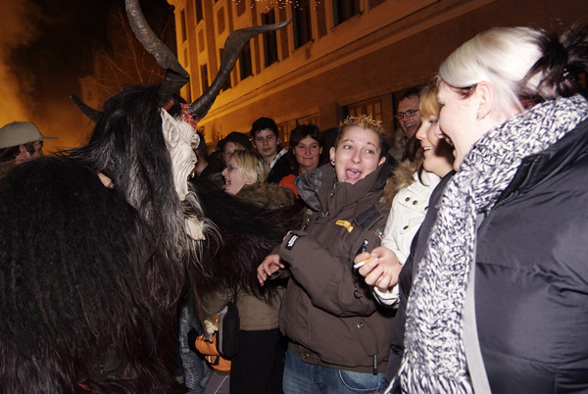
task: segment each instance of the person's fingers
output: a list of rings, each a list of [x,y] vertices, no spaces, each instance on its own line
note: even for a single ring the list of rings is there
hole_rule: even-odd
[[[390,272],[384,271],[382,275],[376,280],[375,284],[378,288],[382,290],[386,290],[396,284],[393,281],[392,275]]]
[[[356,265],[370,258],[370,253],[367,252],[363,252],[359,254],[354,258],[354,264]]]
[[[367,259],[360,262],[354,265],[354,268],[357,269],[359,274],[365,277],[366,276],[377,266],[379,265],[378,260],[374,258],[370,255]]]
[[[365,279],[366,284],[371,285],[369,286],[374,286],[380,277],[382,275],[383,271],[382,267],[378,265],[378,266],[375,267],[366,275],[364,281]]]

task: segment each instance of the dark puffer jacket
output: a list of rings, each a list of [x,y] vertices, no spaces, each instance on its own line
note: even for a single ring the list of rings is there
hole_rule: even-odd
[[[280,246],[280,257],[289,264],[290,278],[280,313],[280,327],[290,340],[290,350],[309,363],[359,372],[373,372],[375,363],[377,371],[383,372],[387,364],[390,331],[392,320],[387,309],[382,311],[362,279],[353,269],[353,259],[365,242],[368,251],[379,245],[389,211],[389,205],[378,203],[392,166],[384,164],[375,171],[353,185],[346,183],[337,183],[332,166],[328,164],[303,175],[297,182],[300,195],[312,208],[305,216],[304,231],[293,231]]]
[[[499,393],[530,393],[539,394],[588,392],[588,127],[588,122],[584,122],[549,149],[524,159],[514,179],[479,227],[476,260],[476,318],[482,355],[492,392]],[[421,227],[411,271],[401,274],[401,285],[404,295],[408,292],[407,285],[423,255],[424,249],[420,244],[422,239],[426,240],[436,216],[432,211]],[[392,353],[400,354],[401,350],[393,348],[400,340],[398,327],[394,327]],[[402,304],[407,298],[401,297]]]
[[[498,393],[543,393],[588,392],[588,122],[583,122],[572,132],[546,151],[526,158],[512,182],[479,228],[476,267],[476,315],[482,353],[492,391]]]

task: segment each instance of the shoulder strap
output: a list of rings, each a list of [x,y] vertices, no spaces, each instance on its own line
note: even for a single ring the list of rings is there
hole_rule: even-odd
[[[376,206],[377,205],[372,205],[372,206],[355,217],[354,222],[362,229],[369,228],[369,226],[383,216]]]
[[[475,275],[476,267],[475,263],[477,242],[474,240],[474,251],[472,264],[470,271],[466,292],[464,310],[464,344],[469,373],[471,378],[475,394],[490,394],[491,392],[479,344],[475,312]],[[477,232],[485,216],[481,213],[476,216],[476,241],[477,239]]]

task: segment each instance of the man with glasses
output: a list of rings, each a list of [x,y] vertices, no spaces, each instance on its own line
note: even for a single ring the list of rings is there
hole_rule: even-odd
[[[18,165],[23,163],[43,156],[43,141],[57,139],[54,137],[44,137],[33,123],[25,122],[20,122],[16,121],[3,126],[0,130],[0,178],[4,176],[9,170]]]
[[[392,148],[388,151],[397,161],[402,162],[404,150],[409,140],[414,136],[421,125],[421,118],[419,112],[419,88],[411,88],[402,94],[400,97],[397,110],[395,116],[402,130],[401,134],[398,129],[394,137],[394,141],[392,141]]]

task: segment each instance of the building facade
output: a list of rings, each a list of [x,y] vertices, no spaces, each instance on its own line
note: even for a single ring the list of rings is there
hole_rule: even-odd
[[[370,113],[382,121],[389,131],[396,129],[393,116],[397,97],[406,89],[427,83],[434,75],[442,60],[459,45],[476,34],[495,26],[526,25],[536,27],[548,27],[588,22],[588,4],[583,0],[230,0],[167,0],[174,8],[178,59],[191,75],[191,82],[182,89],[182,97],[191,101],[200,96],[213,80],[219,67],[224,42],[231,31],[248,26],[292,20],[287,27],[274,33],[257,36],[249,42],[231,74],[230,80],[207,115],[199,124],[209,146],[214,146],[219,139],[232,131],[248,132],[253,121],[262,116],[271,117],[278,123],[283,143],[287,142],[291,130],[299,123],[315,123],[323,130],[337,125],[348,114]]]

